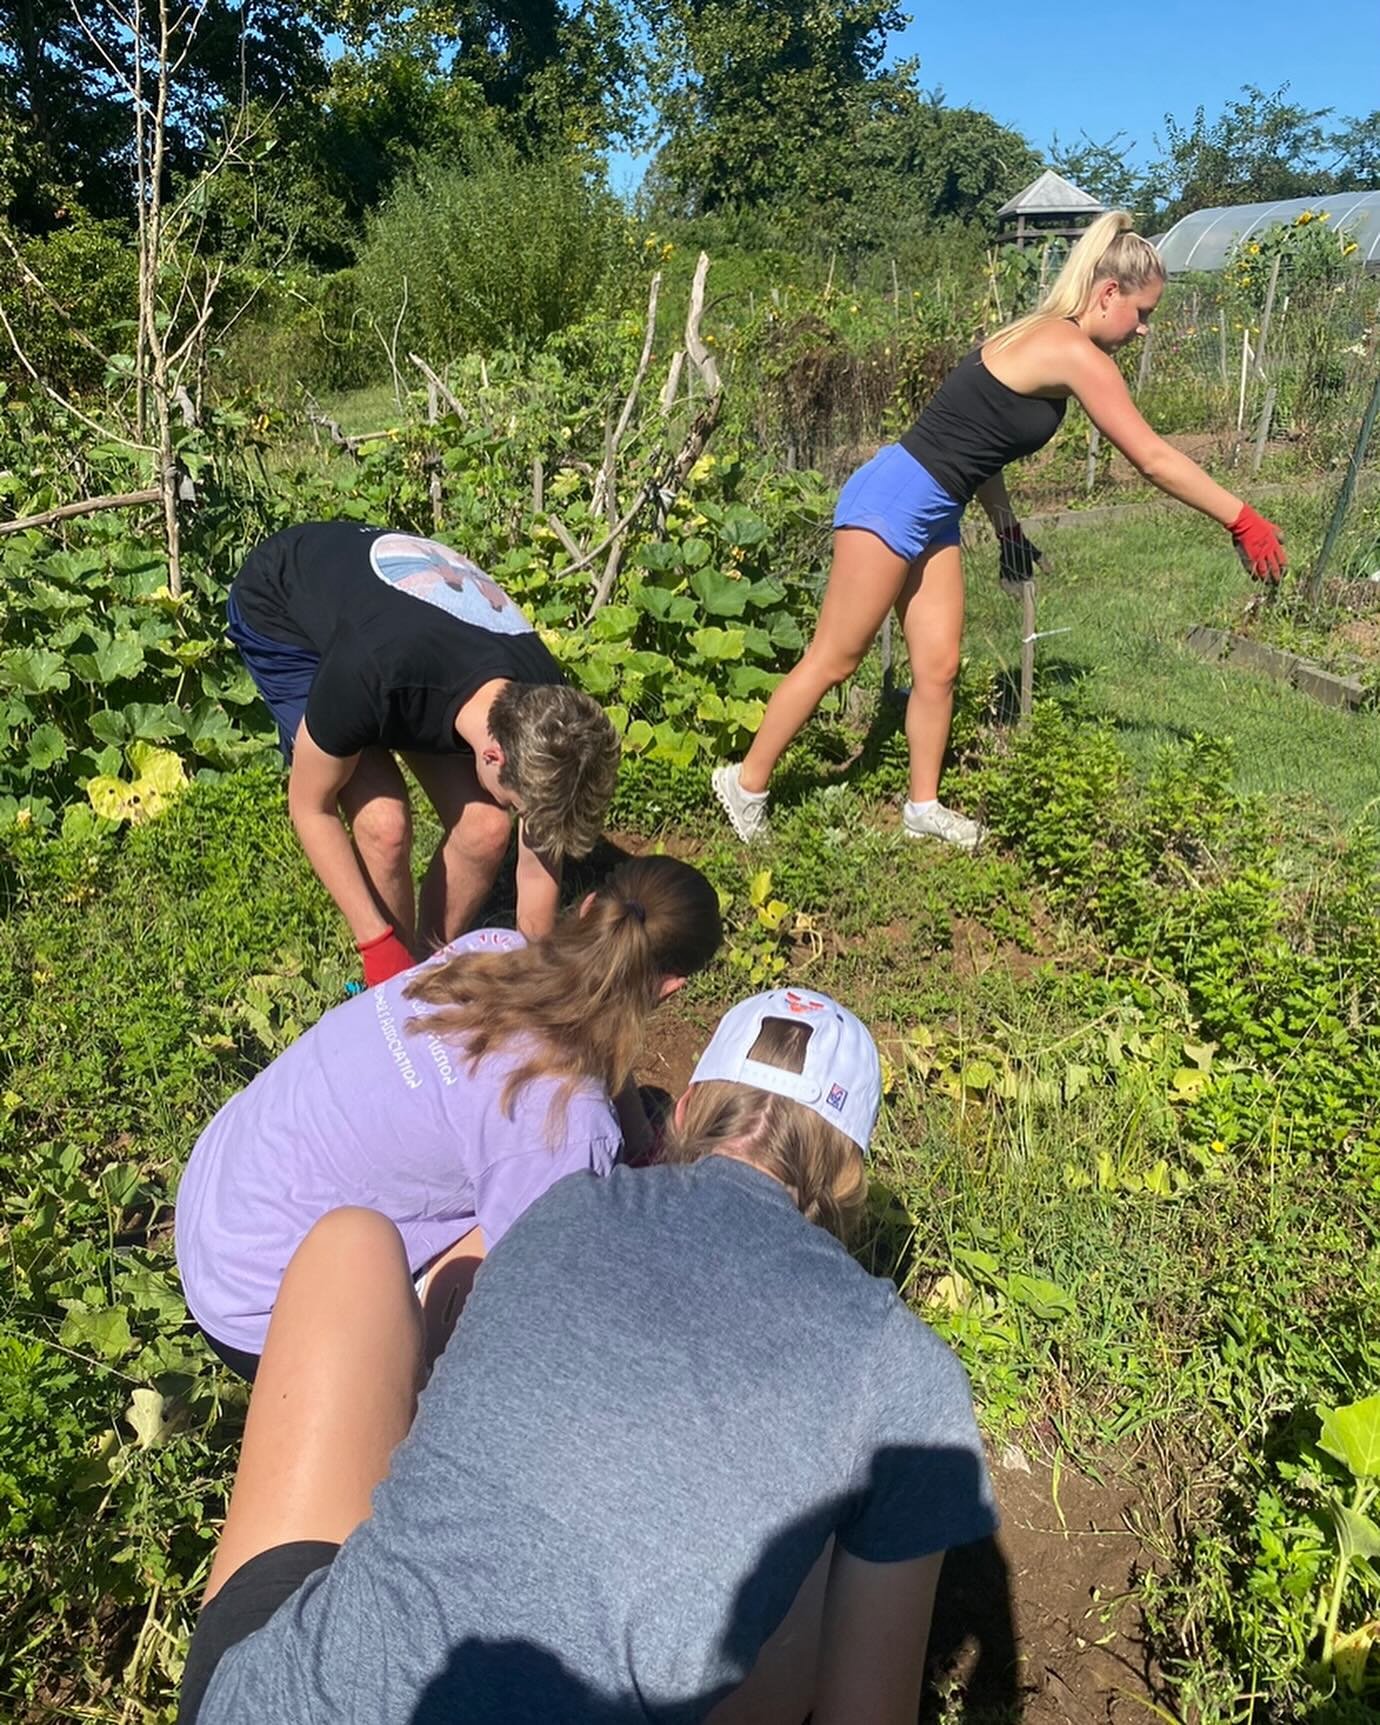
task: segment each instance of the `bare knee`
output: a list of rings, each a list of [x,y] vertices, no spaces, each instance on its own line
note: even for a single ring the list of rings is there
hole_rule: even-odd
[[[816,641],[808,649],[801,663],[823,691],[839,686],[856,672],[865,654],[865,650],[855,651],[822,644]]]
[[[497,869],[506,854],[511,833],[511,819],[508,811],[483,803],[474,803],[466,806],[460,818],[446,837],[445,846],[448,853],[478,867]]]
[[[326,1213],[315,1222],[297,1249],[299,1253],[358,1264],[362,1258],[394,1257],[402,1252],[401,1234],[393,1221],[379,1212],[362,1206],[341,1206]]]
[[[958,647],[951,650],[930,650],[912,659],[911,668],[913,687],[932,698],[947,698],[951,696],[959,674],[960,654]]]
[[[407,804],[390,798],[375,798],[358,810],[351,821],[351,832],[357,846],[362,852],[386,865],[404,865],[410,855],[412,834],[410,813]]]

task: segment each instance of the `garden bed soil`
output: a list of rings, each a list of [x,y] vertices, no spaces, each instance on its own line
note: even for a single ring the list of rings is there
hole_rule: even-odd
[[[956,1551],[945,1560],[931,1641],[930,1689],[923,1720],[958,1717],[988,1725],[1056,1725],[1128,1725],[1164,1703],[1166,1693],[1133,1602],[1137,1582],[1150,1566],[1142,1524],[1146,1506],[1134,1483],[1109,1474],[1104,1484],[1065,1467],[1057,1479],[1050,1468],[1009,1445],[993,1457],[992,1475],[1003,1523],[996,1539]],[[957,1708],[940,1700],[956,1691],[963,1698]]]

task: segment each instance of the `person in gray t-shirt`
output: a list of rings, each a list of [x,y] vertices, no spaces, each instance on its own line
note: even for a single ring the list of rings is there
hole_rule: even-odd
[[[250,1407],[239,1473],[184,1680],[181,1725],[438,1725],[442,1723],[798,1725],[813,1708],[815,1725],[914,1725],[935,1583],[945,1549],[989,1535],[996,1520],[964,1371],[949,1350],[839,1243],[866,1198],[865,1151],[881,1098],[878,1053],[859,1021],[823,995],[778,989],[726,1014],[679,1105],[664,1164],[560,1181],[521,1217],[483,1267],[450,1343],[413,1411],[422,1358],[419,1317],[396,1228],[370,1211],[338,1210],[317,1224],[287,1268]]]

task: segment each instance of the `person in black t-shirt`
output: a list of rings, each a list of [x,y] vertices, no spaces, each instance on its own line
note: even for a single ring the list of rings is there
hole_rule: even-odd
[[[518,815],[518,926],[531,938],[547,933],[555,920],[563,855],[584,855],[596,842],[616,778],[620,744],[611,723],[592,698],[566,686],[561,669],[518,606],[470,560],[436,542],[347,521],[287,528],[253,550],[229,591],[229,632],[276,721],[289,770],[289,809],[306,854],[351,927],[370,987],[466,929],[488,892],[506,851],[512,811]],[[394,751],[403,757],[436,810],[445,834],[413,903],[410,800]]]

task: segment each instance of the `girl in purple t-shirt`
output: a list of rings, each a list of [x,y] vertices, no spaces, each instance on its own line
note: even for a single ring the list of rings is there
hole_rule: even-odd
[[[666,856],[626,861],[548,936],[528,946],[514,930],[479,930],[458,939],[444,954],[334,1008],[222,1108],[197,1142],[180,1184],[176,1209],[177,1261],[191,1314],[219,1357],[252,1379],[282,1275],[296,1247],[319,1217],[341,1206],[363,1206],[389,1217],[399,1228],[414,1276],[426,1272],[425,1303],[438,1347],[479,1261],[534,1199],[570,1171],[609,1172],[625,1142],[620,1113],[640,1125],[635,1093],[626,1094],[647,1018],[656,1005],[713,957],[722,935],[716,892],[696,869]]]

